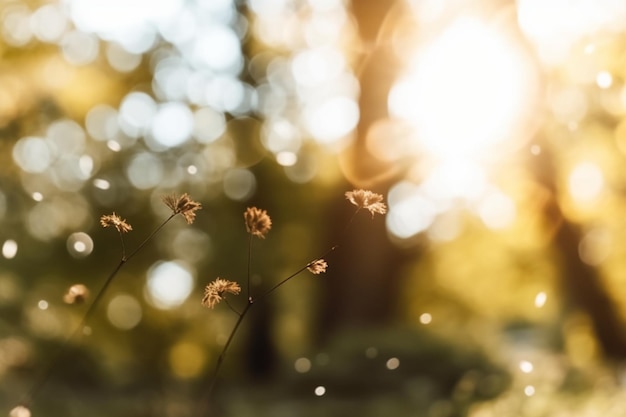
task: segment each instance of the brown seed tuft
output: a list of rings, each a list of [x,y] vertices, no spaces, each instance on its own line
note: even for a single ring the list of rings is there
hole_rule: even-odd
[[[387,208],[383,201],[383,197],[382,195],[366,190],[360,189],[358,190],[349,191],[345,193],[346,198],[359,209],[365,209],[369,211],[373,217],[375,213],[386,214]]]
[[[317,275],[318,274],[326,272],[326,270],[328,266],[327,262],[323,259],[316,259],[308,264],[307,269],[312,273]]]
[[[217,304],[223,299],[225,293],[230,293],[236,295],[240,293],[241,289],[239,285],[235,282],[234,282],[220,278],[217,278],[212,282],[208,284],[205,288],[204,295],[202,301],[202,305],[209,308],[213,308]]]
[[[271,229],[272,223],[271,219],[267,213],[266,210],[262,210],[255,207],[248,207],[244,213],[245,224],[247,232],[251,234],[260,238],[265,238],[265,236],[269,231]]]
[[[185,193],[178,198],[175,194],[165,195],[162,198],[163,202],[172,210],[173,214],[181,214],[185,219],[188,224],[192,224],[195,219],[196,211],[202,208],[200,203],[193,201],[187,193]]]
[[[100,223],[104,228],[111,227],[115,227],[119,233],[126,233],[132,230],[132,226],[126,222],[126,220],[121,219],[118,215],[113,212],[112,214],[108,215],[102,215],[100,219]]]

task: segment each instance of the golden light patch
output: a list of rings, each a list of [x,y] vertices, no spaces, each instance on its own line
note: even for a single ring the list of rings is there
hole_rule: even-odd
[[[207,361],[207,356],[200,346],[194,343],[188,342],[180,342],[172,347],[169,352],[169,363],[172,373],[178,377],[183,379],[196,377],[201,373],[204,368]]]

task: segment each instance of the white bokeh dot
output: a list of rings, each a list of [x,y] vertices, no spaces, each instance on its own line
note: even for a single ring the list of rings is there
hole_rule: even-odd
[[[155,114],[151,129],[151,134],[156,142],[169,148],[181,145],[189,139],[193,130],[194,124],[194,118],[192,113],[188,106],[182,103],[174,102],[170,102],[161,105]]]
[[[177,261],[169,261],[165,262],[158,262],[149,269],[148,274],[146,288],[146,297],[151,304],[160,309],[171,309],[180,306],[189,296],[193,288],[194,281],[189,268],[182,263]]]

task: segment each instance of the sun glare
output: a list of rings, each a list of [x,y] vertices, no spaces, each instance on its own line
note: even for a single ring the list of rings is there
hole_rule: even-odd
[[[404,75],[393,85],[388,98],[388,108],[392,117],[403,122],[412,130],[410,146],[420,162],[420,183],[407,195],[399,196],[395,205],[391,198],[388,226],[391,233],[401,238],[406,238],[428,229],[434,224],[437,216],[460,206],[472,210],[492,229],[503,229],[515,220],[516,210],[514,201],[489,182],[489,174],[493,165],[524,143],[533,132],[533,120],[539,88],[538,72],[525,49],[502,27],[493,25],[477,18],[464,17],[451,22],[440,34],[417,47]],[[428,200],[433,209],[426,214],[422,211],[416,211],[413,202]]]
[[[408,74],[396,83],[389,95],[389,108],[392,115],[408,121],[414,126],[417,142],[427,152],[441,158],[461,155],[474,157],[496,144],[515,138],[521,125],[521,113],[525,113],[530,100],[529,65],[513,41],[500,32],[477,19],[464,18],[458,20],[429,44],[418,49]]]

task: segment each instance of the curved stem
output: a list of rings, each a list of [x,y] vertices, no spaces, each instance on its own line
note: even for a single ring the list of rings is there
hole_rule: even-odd
[[[298,270],[282,280],[264,293],[261,296],[257,297],[256,301],[259,301],[269,295],[281,286],[305,270],[311,266],[315,261],[323,258],[336,249],[339,245],[335,245],[328,250],[321,256],[308,263]]]
[[[359,212],[361,208],[357,208],[352,215],[346,224],[346,225],[340,235],[340,240],[343,240],[344,236],[347,234],[348,230],[352,224],[355,218]]]
[[[231,310],[232,311],[239,316],[241,316],[242,313],[241,313],[231,305],[225,297],[224,296],[223,300],[226,304]]]
[[[120,235],[120,239],[122,250],[122,255],[121,259],[126,259],[126,250],[123,235],[124,234],[120,231],[118,231],[119,237]]]
[[[248,303],[242,312],[240,313],[235,309],[225,300],[230,309],[238,315],[238,319],[233,328],[218,358],[212,375],[210,384],[203,400],[200,405],[201,409],[197,416],[201,417],[210,415],[210,404],[212,393],[217,382],[217,378],[228,349],[236,333],[248,312],[254,303],[264,299],[280,287],[311,266],[316,261],[323,258],[340,246],[338,244],[334,245],[321,256],[308,263],[290,275],[279,282],[254,300],[250,294],[250,279],[252,244],[252,235],[250,235],[248,245],[248,257],[246,285],[247,291]],[[354,219],[359,211],[358,207],[350,218],[341,234],[340,242],[346,234]]]
[[[309,267],[311,263],[309,263],[304,266],[298,270],[276,284],[256,299],[261,300],[269,295],[274,291],[287,282],[305,270]]]
[[[247,270],[247,273],[246,295],[250,300],[251,295],[250,290],[251,262],[252,254],[252,241],[253,235],[249,233],[248,248]]]
[[[127,260],[121,259],[117,265],[109,275],[101,288],[96,295],[93,301],[87,310],[81,321],[72,333],[64,342],[58,350],[48,366],[25,395],[20,404],[27,404],[31,402],[35,396],[44,385],[52,374],[55,367],[61,360],[67,349],[71,341],[75,339],[83,330],[95,311],[96,307],[103,296],[106,290],[126,261]]]
[[[218,358],[212,375],[210,384],[204,399],[201,404],[201,410],[198,416],[209,416],[210,404],[212,393],[216,384],[217,378],[229,347],[233,339],[243,320],[254,303],[253,299],[249,298],[246,306],[239,316]]]
[[[170,220],[176,216],[176,214],[172,214],[155,229],[150,233],[150,235],[143,240],[134,251],[129,254],[125,259],[127,261],[131,259],[133,257],[152,239]]]
[[[122,256],[119,262],[107,277],[103,285],[97,293],[75,330],[71,334],[63,343],[47,367],[42,373],[27,393],[22,397],[21,405],[27,405],[31,403],[38,392],[45,384],[52,374],[55,368],[62,358],[69,346],[70,342],[79,336],[91,318],[109,286],[124,265],[134,256],[163,228],[176,214],[172,214],[164,221],[143,240],[133,252],[126,256],[124,243],[122,237]]]

